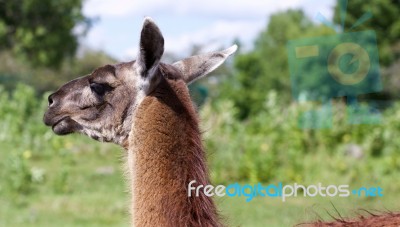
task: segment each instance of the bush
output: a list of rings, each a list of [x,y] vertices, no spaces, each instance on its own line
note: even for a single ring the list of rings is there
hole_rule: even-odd
[[[323,129],[300,129],[297,120],[302,108],[295,104],[287,105],[281,105],[276,92],[271,91],[267,96],[261,111],[258,115],[250,117],[245,121],[240,121],[235,118],[236,108],[230,100],[219,100],[213,104],[208,102],[201,111],[205,139],[209,154],[209,160],[211,168],[211,175],[214,183],[249,182],[269,182],[274,183],[279,182],[313,184],[323,181],[327,183],[368,184],[382,183],[386,180],[394,179],[400,168],[399,154],[400,150],[400,141],[396,140],[400,135],[400,127],[396,122],[400,122],[400,105],[396,105],[382,113],[382,122],[378,124],[349,125],[346,121],[346,109],[343,103],[337,101],[333,106],[333,124],[331,128]],[[360,148],[364,157],[354,157],[345,151],[353,145]]]
[[[329,129],[304,130],[299,128],[297,117],[302,109],[294,103],[288,106],[281,105],[276,92],[270,91],[259,114],[241,122],[234,117],[238,111],[232,101],[221,99],[213,103],[207,102],[200,111],[206,146],[209,156],[209,163],[213,183],[252,182],[277,182],[313,184],[323,180],[329,183],[350,183],[355,184],[380,183],[393,180],[395,175],[400,169],[400,141],[395,139],[400,137],[400,104],[395,105],[383,113],[382,123],[378,125],[346,125],[346,117],[343,113],[344,107],[340,102],[334,105],[333,127]],[[81,160],[82,152],[96,152],[112,148],[78,135],[63,137],[57,136],[42,123],[42,118],[46,105],[46,98],[37,99],[32,88],[25,85],[18,85],[16,90],[10,95],[0,88],[0,142],[1,146],[0,159],[0,193],[20,193],[25,194],[34,193],[41,184],[45,184],[55,193],[67,193],[72,192],[70,172],[80,167],[77,163]],[[364,157],[358,158],[346,155],[346,149],[352,144],[361,148]],[[51,163],[47,165],[47,160],[58,160]],[[398,190],[397,185],[392,190]]]
[[[42,99],[38,100],[35,92],[32,87],[25,85],[19,84],[13,92],[9,95],[6,90],[0,86],[0,142],[1,146],[0,159],[0,167],[2,170],[0,173],[0,193],[5,192],[23,194],[28,194],[34,192],[36,186],[45,183],[48,171],[55,175],[52,180],[54,191],[66,191],[67,186],[68,174],[64,167],[60,170],[51,171],[52,166],[40,166],[41,160],[52,159],[58,156],[62,157],[63,162],[68,162],[71,151],[66,152],[71,146],[73,139],[79,146],[81,139],[76,140],[75,136],[61,138],[55,134],[45,126],[42,120],[47,103],[47,93]]]

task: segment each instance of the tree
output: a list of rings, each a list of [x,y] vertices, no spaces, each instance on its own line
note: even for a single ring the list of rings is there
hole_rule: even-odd
[[[53,91],[68,81],[91,73],[97,68],[104,65],[117,63],[117,61],[102,51],[98,51],[89,49],[84,49],[82,53],[70,60],[64,59],[59,68],[55,69],[43,67],[33,67],[24,63],[24,62],[18,59],[14,59],[10,53],[6,51],[0,52],[0,84],[6,88],[6,90],[10,91],[15,89],[18,83],[22,83],[27,84],[35,88],[36,92],[40,95],[45,92],[49,91]]]
[[[383,92],[371,94],[365,97],[369,99],[385,101],[381,103],[388,103],[388,100],[400,97],[399,87],[400,89],[399,74],[398,70],[400,63],[400,20],[398,20],[400,13],[400,1],[396,0],[374,0],[370,1],[356,0],[350,0],[347,4],[346,18],[344,25],[344,32],[348,31],[365,13],[370,12],[372,17],[351,31],[355,31],[374,30],[377,36],[377,43],[379,51],[379,59],[381,68],[386,68],[382,70]],[[337,0],[337,4],[335,8],[334,20],[337,24],[341,24],[341,17],[340,6],[341,0]]]
[[[0,50],[10,49],[19,56],[21,56],[26,59],[35,66],[51,66],[58,67],[64,58],[74,56],[76,50],[78,46],[78,37],[84,34],[90,26],[91,20],[85,17],[81,12],[82,6],[82,0],[60,0],[56,1],[50,0],[0,0]]]
[[[400,1],[396,0],[374,0],[370,1],[358,0],[350,0],[347,4],[347,12],[344,26],[346,31],[352,27],[358,19],[360,19],[365,13],[369,12],[372,14],[372,18],[355,29],[360,31],[370,29],[374,30],[376,33],[380,56],[380,63],[387,67],[396,60],[400,58],[400,48],[394,46],[400,46],[400,20],[398,19],[400,14]],[[337,24],[341,24],[340,7],[340,3],[343,0],[338,0],[335,9],[334,20]]]
[[[236,76],[233,80],[238,82],[233,86],[234,91],[233,100],[239,111],[239,118],[244,119],[256,114],[263,108],[269,90],[277,90],[280,102],[289,103],[291,99],[291,82],[289,74],[288,58],[286,46],[288,41],[300,38],[311,37],[332,34],[331,29],[315,24],[306,16],[302,10],[288,10],[288,11],[276,13],[270,17],[270,21],[265,30],[261,32],[255,42],[253,50],[247,53],[238,54],[235,59],[234,63],[237,71]]]

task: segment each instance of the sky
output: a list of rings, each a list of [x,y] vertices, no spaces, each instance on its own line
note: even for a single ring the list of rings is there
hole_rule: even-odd
[[[145,16],[151,16],[160,28],[164,36],[165,42],[165,51],[184,57],[190,53],[192,45],[200,45],[204,47],[202,51],[210,51],[231,45],[237,37],[246,48],[250,48],[255,38],[266,27],[270,14],[289,9],[302,8],[310,18],[316,21],[316,16],[319,12],[327,18],[332,18],[335,0],[172,0],[144,0],[140,1],[132,0],[85,0],[82,12],[88,17],[97,19],[89,32],[81,41],[83,46],[102,50],[119,60],[126,61],[135,59],[138,51],[140,30]]]

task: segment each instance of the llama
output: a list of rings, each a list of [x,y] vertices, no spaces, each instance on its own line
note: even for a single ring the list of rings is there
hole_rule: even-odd
[[[164,49],[164,39],[158,27],[150,18],[145,18],[140,37],[140,50],[136,61],[104,66],[95,70],[89,75],[70,81],[48,97],[48,109],[44,116],[44,121],[58,136],[76,132],[84,134],[98,141],[113,142],[123,147],[127,152],[127,167],[131,196],[131,221],[133,226],[222,226],[213,201],[202,192],[197,196],[188,197],[187,184],[194,179],[200,185],[210,184],[198,123],[197,115],[190,98],[187,85],[214,70],[236,51],[236,45],[222,51],[193,56],[170,65],[160,62]]]
[[[169,65],[160,62],[164,49],[164,39],[158,27],[150,18],[145,18],[140,38],[140,48],[137,60],[98,68],[88,75],[68,82],[48,97],[48,108],[44,116],[44,123],[59,135],[74,133],[81,133],[101,142],[114,142],[126,150],[127,168],[131,197],[131,218],[132,226],[150,227],[157,226],[224,226],[219,219],[216,207],[212,200],[201,191],[199,196],[188,196],[187,185],[194,179],[198,185],[209,185],[209,178],[198,123],[198,117],[190,99],[187,84],[204,76],[214,70],[236,51],[236,45],[222,51],[193,56]],[[334,222],[320,222],[301,224],[305,226],[380,226],[385,223],[389,226],[397,226],[400,222],[400,215],[396,214],[371,215],[367,217],[361,217],[356,220],[338,219]]]

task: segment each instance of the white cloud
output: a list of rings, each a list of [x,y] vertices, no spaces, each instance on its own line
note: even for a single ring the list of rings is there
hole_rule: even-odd
[[[137,45],[139,35],[135,38],[129,39],[126,44],[122,41],[116,41],[115,34],[119,37],[133,36],[133,32],[139,34],[139,24],[143,16],[152,16],[158,21],[165,38],[167,51],[184,55],[188,54],[189,48],[194,44],[205,45],[205,50],[229,45],[235,38],[239,38],[244,45],[249,47],[256,36],[266,25],[267,17],[277,11],[285,10],[289,8],[302,8],[310,17],[314,17],[319,11],[329,19],[332,15],[332,10],[335,0],[208,0],[148,0],[144,1],[132,0],[86,0],[83,11],[86,16],[93,17],[100,17],[100,22],[95,25],[88,35],[84,43],[96,48],[98,47],[121,59],[131,59],[135,57],[138,50]],[[126,32],[125,23],[139,23],[130,25],[131,30]],[[117,22],[119,26],[110,27],[109,21]]]
[[[185,0],[148,0],[144,1],[132,0],[88,0],[84,6],[84,14],[90,16],[104,16],[121,17],[131,15],[136,15],[141,16],[159,14],[184,15],[202,15],[207,17],[226,18],[252,18],[265,17],[271,13],[279,10],[283,10],[289,8],[298,8],[307,4],[310,8],[315,8],[316,4],[322,5],[326,5],[326,2],[315,0],[244,0],[193,0],[189,1]]]
[[[174,36],[165,36],[166,43],[166,47],[173,52],[180,53],[184,53],[189,51],[189,47],[193,44],[204,45],[205,51],[211,51],[210,47],[211,48],[218,48],[222,45],[230,45],[234,38],[238,38],[245,43],[250,42],[265,25],[263,21],[235,21],[221,20],[215,22],[209,26],[200,29],[193,32],[185,33]]]
[[[126,0],[116,0],[112,1],[108,0],[89,0],[84,3],[83,13],[88,16],[123,16],[134,12],[136,8],[140,8],[138,7],[139,2],[138,1]]]

